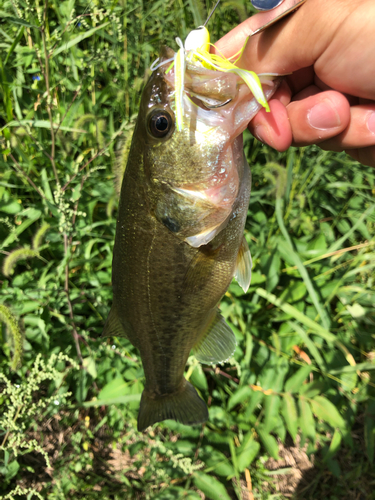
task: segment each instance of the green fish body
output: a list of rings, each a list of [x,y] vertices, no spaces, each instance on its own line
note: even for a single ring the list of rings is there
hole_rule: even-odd
[[[223,362],[233,355],[236,344],[235,336],[219,312],[218,305],[234,275],[246,291],[250,283],[251,257],[243,234],[251,188],[250,170],[243,155],[242,132],[260,107],[246,86],[240,84],[236,75],[187,67],[184,100],[184,128],[180,131],[175,130],[173,72],[166,73],[163,65],[154,71],[144,90],[122,185],[117,224],[112,273],[113,304],[102,335],[126,337],[140,352],[146,380],[138,418],[138,431],[164,419],[174,419],[185,424],[203,423],[208,417],[207,406],[184,376],[185,365],[192,349],[199,362],[211,364]],[[165,48],[160,61],[171,56],[172,51]]]

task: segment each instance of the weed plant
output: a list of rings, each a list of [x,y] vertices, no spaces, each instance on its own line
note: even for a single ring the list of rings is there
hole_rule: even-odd
[[[246,294],[233,282],[220,307],[235,332],[239,344],[233,359],[223,366],[207,367],[190,358],[186,374],[210,406],[210,419],[204,427],[186,427],[170,420],[140,434],[136,430],[136,419],[144,378],[138,352],[124,339],[99,338],[111,305],[111,266],[118,198],[115,187],[124,165],[141,92],[162,42],[176,48],[174,38],[201,24],[211,6],[202,1],[82,0],[47,1],[3,0],[0,5],[0,266],[0,494],[1,499],[39,498],[132,499],[227,499],[316,498],[374,498],[375,388],[375,171],[338,154],[311,147],[277,153],[245,134],[245,151],[253,172],[253,189],[245,232],[254,260],[251,288]],[[249,2],[223,1],[209,27],[216,40],[250,14]]]

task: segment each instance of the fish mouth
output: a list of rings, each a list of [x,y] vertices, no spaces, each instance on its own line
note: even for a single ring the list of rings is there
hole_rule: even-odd
[[[221,103],[214,105],[207,105],[206,103],[206,107],[209,109],[215,109],[220,108],[225,106],[231,102],[232,102],[232,99],[228,99],[228,100],[222,103]]]
[[[205,110],[211,110],[223,107],[227,105],[233,101],[233,98],[230,98],[224,101],[196,94],[189,92],[191,93],[187,93],[187,97],[195,104],[199,107]]]

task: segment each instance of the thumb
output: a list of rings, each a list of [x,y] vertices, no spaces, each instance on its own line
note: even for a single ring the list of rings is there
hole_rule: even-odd
[[[252,32],[265,24],[292,6],[299,3],[298,0],[286,0],[278,8],[268,12],[254,15],[235,28],[214,45],[228,58],[242,48],[246,38],[250,36],[238,66],[260,73],[273,72],[271,73],[286,74],[313,65],[325,50],[329,43],[335,30],[349,14],[351,1],[347,0],[308,0],[298,8],[298,10],[268,28],[263,32],[257,35],[251,36]]]
[[[226,57],[229,57],[241,50],[248,37],[255,31],[273,20],[294,6],[300,3],[301,0],[284,0],[281,5],[269,11],[261,12],[252,16],[242,23],[233,29],[219,40],[215,44],[211,49],[212,53],[220,53]]]

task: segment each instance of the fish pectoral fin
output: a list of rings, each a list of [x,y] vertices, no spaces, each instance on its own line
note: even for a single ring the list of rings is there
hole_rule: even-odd
[[[215,236],[219,233],[222,228],[222,224],[218,224],[217,226],[211,227],[205,230],[198,234],[190,236],[185,238],[185,240],[191,247],[196,248],[207,244],[212,241]]]
[[[212,241],[224,228],[228,224],[228,220],[229,216],[223,220],[216,224],[209,227],[200,233],[195,235],[190,236],[185,238],[185,240],[192,248],[197,248],[201,246],[206,245]]]
[[[183,295],[188,295],[197,293],[203,289],[206,285],[209,277],[214,273],[217,265],[217,262],[222,246],[220,245],[215,248],[209,246],[201,248],[192,259],[189,266],[184,279],[182,291]]]
[[[192,384],[185,380],[180,390],[172,394],[168,394],[157,397],[148,395],[146,389],[142,394],[138,418],[138,431],[142,431],[149,426],[167,419],[172,419],[184,424],[189,425],[199,424],[205,422],[208,418],[208,411],[206,403],[201,399]]]
[[[246,293],[250,285],[251,277],[252,263],[251,254],[244,235],[243,237],[240,248],[237,256],[235,273],[235,277],[238,283],[244,291]]]
[[[232,356],[235,351],[237,343],[234,333],[218,310],[217,310],[209,323],[200,339],[193,349],[194,355],[199,362],[206,364],[213,364],[225,362],[227,360]]]
[[[101,337],[120,337],[129,338],[122,323],[121,322],[117,313],[117,309],[112,305],[110,312],[107,319]]]

